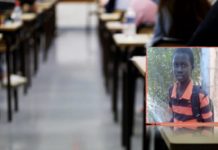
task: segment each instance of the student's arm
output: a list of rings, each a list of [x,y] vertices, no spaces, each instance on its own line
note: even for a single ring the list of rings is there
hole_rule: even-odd
[[[160,44],[161,40],[165,37],[167,37],[170,29],[171,28],[172,20],[171,16],[167,8],[163,8],[158,12],[157,19],[155,25],[154,31],[154,35],[152,39],[151,46],[158,46],[156,45]]]
[[[204,123],[205,122],[213,122],[212,115],[213,115],[211,109],[209,105],[209,100],[208,96],[206,96],[202,93],[199,94],[200,101],[200,105],[201,115]]]
[[[160,14],[158,14],[156,22],[154,29],[154,34],[152,39],[151,46],[155,46],[162,38],[164,35],[164,33],[163,33],[161,25],[162,23],[161,24]]]

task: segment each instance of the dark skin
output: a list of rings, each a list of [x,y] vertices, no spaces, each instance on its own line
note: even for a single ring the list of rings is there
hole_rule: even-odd
[[[179,84],[179,86],[177,86],[177,98],[181,97],[183,94],[191,79],[192,69],[193,71],[193,66],[191,64],[190,59],[188,55],[189,54],[181,53],[176,53],[173,58],[173,70],[174,76],[178,82]]]

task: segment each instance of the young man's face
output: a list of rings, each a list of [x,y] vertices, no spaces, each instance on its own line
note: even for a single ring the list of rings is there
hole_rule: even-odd
[[[183,83],[185,83],[189,81],[191,77],[192,69],[192,67],[189,56],[187,54],[181,53],[177,53],[174,55],[173,62],[173,72],[176,79],[178,81],[182,84]]]

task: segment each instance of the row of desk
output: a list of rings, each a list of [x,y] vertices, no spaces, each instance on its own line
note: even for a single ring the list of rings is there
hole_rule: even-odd
[[[118,95],[120,79],[122,82],[122,99],[121,138],[121,142],[123,146],[127,149],[131,149],[131,138],[133,134],[134,118],[135,96],[136,79],[140,77],[144,80],[145,74],[145,44],[148,43],[152,35],[144,33],[142,34],[137,34],[130,37],[122,34],[123,26],[121,21],[123,16],[122,12],[115,12],[110,14],[104,13],[99,14],[99,37],[102,48],[102,68],[105,79],[105,83],[106,91],[111,94],[111,101],[112,111],[114,115],[114,121],[117,122],[119,118],[118,117]],[[142,134],[142,142],[144,145],[144,138],[144,134]],[[144,122],[143,120],[142,128],[144,133]],[[144,105],[144,98],[142,101],[142,108]],[[145,149],[143,144],[141,149]],[[144,89],[142,89],[144,96]],[[144,121],[144,114],[143,119]]]
[[[131,149],[131,136],[133,135],[134,119],[135,95],[136,79],[140,77],[145,79],[146,65],[146,52],[145,47],[149,42],[151,38],[152,34],[152,28],[149,27],[145,29],[146,33],[133,35],[135,36],[128,37],[122,33],[123,26],[121,22],[123,14],[119,12],[118,12],[108,14],[106,13],[100,13],[99,18],[99,39],[101,44],[102,50],[102,68],[105,80],[106,91],[111,94],[111,104],[115,122],[119,121],[118,120],[118,95],[120,79],[122,82],[122,103],[121,136],[122,145],[128,150]],[[196,132],[190,132],[190,134],[176,133],[174,132],[173,127],[157,127],[157,131],[154,131],[159,133],[161,141],[156,139],[157,140],[151,144],[155,145],[156,149],[165,149],[176,150],[187,149],[187,150],[196,148],[199,149],[218,149],[218,145],[217,132],[211,135],[207,136],[202,135],[196,136]],[[143,130],[143,142],[142,149],[150,148],[151,143],[148,143],[149,139],[153,139],[149,131],[150,130],[145,131],[146,126],[144,120],[142,126]],[[172,47],[181,46],[185,46],[182,44],[171,40],[167,40],[159,46]],[[142,102],[142,106],[145,106],[145,96]],[[143,113],[143,121],[145,118],[145,113]],[[146,91],[143,89],[143,93]],[[156,127],[150,127],[155,129]]]
[[[37,3],[37,11],[33,13],[24,13],[22,16],[22,22],[14,22],[6,24],[0,25],[0,33],[1,37],[0,41],[0,50],[1,54],[6,56],[7,78],[6,76],[7,84],[6,86],[7,90],[7,100],[8,122],[12,121],[13,117],[12,102],[12,90],[13,90],[15,109],[16,112],[19,109],[18,104],[17,86],[14,87],[12,83],[12,74],[19,74],[26,79],[27,83],[25,85],[24,92],[27,93],[27,89],[31,86],[31,82],[32,72],[36,73],[38,69],[39,51],[41,49],[40,45],[44,45],[42,49],[43,49],[44,60],[47,60],[48,50],[55,35],[55,26],[56,18],[55,9],[57,1],[55,0],[50,1],[46,1],[41,3]]]

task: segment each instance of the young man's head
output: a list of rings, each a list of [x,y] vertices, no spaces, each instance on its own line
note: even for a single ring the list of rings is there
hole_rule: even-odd
[[[176,49],[173,55],[173,72],[175,77],[177,81],[181,83],[181,84],[189,82],[191,78],[192,71],[194,68],[194,56],[192,50],[189,48],[179,48],[177,49]]]

